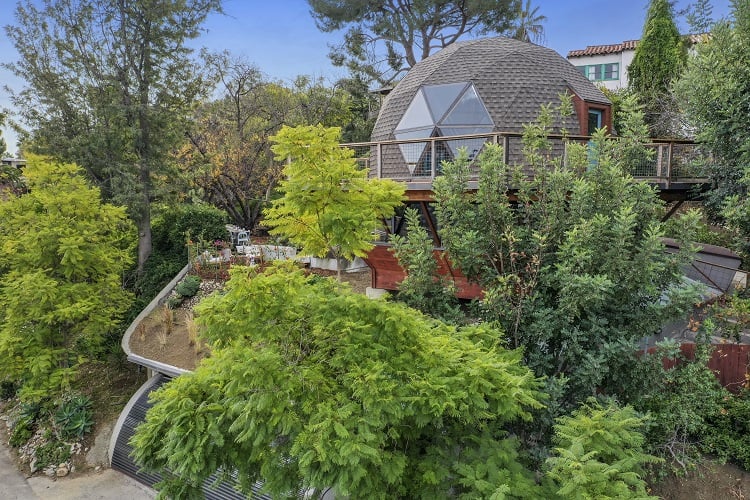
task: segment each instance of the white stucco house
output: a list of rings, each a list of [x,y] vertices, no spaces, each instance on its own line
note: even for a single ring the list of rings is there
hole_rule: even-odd
[[[627,40],[620,43],[605,45],[591,45],[583,49],[575,49],[568,52],[567,59],[574,65],[591,81],[603,86],[608,89],[614,90],[628,86],[628,77],[627,68],[632,63],[637,45],[640,40]],[[701,34],[697,35],[685,35],[685,39],[690,47],[704,40],[709,34]]]

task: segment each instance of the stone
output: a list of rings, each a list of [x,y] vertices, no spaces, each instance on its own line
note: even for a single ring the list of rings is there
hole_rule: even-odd
[[[52,466],[49,466],[44,470],[44,474],[50,477],[54,477],[56,473],[56,467]]]
[[[68,475],[70,471],[70,470],[67,464],[61,464],[57,467],[55,475],[58,477],[64,477]]]
[[[33,474],[38,470],[37,467],[37,460],[35,456],[31,461],[30,464],[30,473]]]
[[[96,466],[94,470],[94,471],[98,473],[99,472],[101,472],[102,468],[101,466]]]

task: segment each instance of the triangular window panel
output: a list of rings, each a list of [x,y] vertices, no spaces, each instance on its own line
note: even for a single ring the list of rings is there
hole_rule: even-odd
[[[448,110],[455,102],[461,93],[466,88],[467,82],[462,83],[426,86],[422,88],[428,105],[432,113],[433,118],[436,123],[440,121]]]
[[[494,125],[491,118],[473,85],[470,85],[466,90],[456,105],[450,110],[445,118],[440,123],[440,125]]]
[[[399,144],[399,147],[405,160],[411,172],[413,170],[413,166],[418,162],[429,142],[426,140],[423,142],[418,142],[402,144]],[[430,127],[417,130],[413,130],[406,132],[395,132],[394,134],[397,140],[417,139],[420,138],[428,139],[431,137],[434,127]]]
[[[398,131],[412,129],[435,125],[433,120],[421,89],[420,89],[415,96],[406,111],[395,130]]]
[[[475,159],[475,158],[481,150],[487,139],[477,138],[475,139],[467,139],[446,141],[454,157],[457,157],[460,148],[466,148],[469,156],[470,161]]]

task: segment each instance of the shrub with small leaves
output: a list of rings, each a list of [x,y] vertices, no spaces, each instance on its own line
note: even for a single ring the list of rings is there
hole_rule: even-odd
[[[54,418],[59,435],[63,439],[81,438],[85,434],[89,432],[93,426],[93,416],[91,400],[87,396],[77,395],[68,398],[62,403],[56,412]]]
[[[195,296],[199,290],[201,281],[200,277],[193,275],[188,276],[183,280],[175,287],[175,291],[183,298],[189,298]]]
[[[13,447],[19,447],[26,443],[33,436],[34,422],[33,417],[27,416],[21,416],[16,422],[12,429],[9,440],[9,444]]]
[[[71,454],[69,446],[56,440],[52,440],[37,448],[35,454],[37,461],[37,468],[43,468],[52,465],[56,465],[66,461],[70,458]]]

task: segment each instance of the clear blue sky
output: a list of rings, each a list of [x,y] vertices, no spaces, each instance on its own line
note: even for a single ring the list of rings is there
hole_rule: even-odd
[[[224,0],[225,15],[211,16],[206,26],[208,31],[192,44],[196,47],[207,47],[213,51],[229,50],[232,54],[243,56],[258,67],[270,78],[288,81],[301,74],[322,77],[331,82],[344,75],[342,70],[331,65],[327,57],[329,44],[335,43],[340,39],[341,33],[322,33],[317,30],[305,0]],[[539,5],[539,13],[548,17],[545,25],[546,39],[544,44],[564,56],[572,49],[584,48],[588,45],[609,44],[640,38],[649,0],[532,0],[532,5]],[[7,85],[17,90],[24,84],[5,70],[0,68],[0,108],[9,108],[8,95],[1,87]],[[0,62],[13,62],[17,57],[17,53],[4,36],[0,36]],[[729,0],[714,0],[714,18],[725,17],[729,11]],[[3,135],[11,151],[15,150],[15,133],[5,128]],[[0,0],[1,12],[10,13],[12,0]],[[691,0],[677,0],[676,5],[677,11],[689,4]],[[14,18],[4,15],[0,20],[3,25],[14,23]],[[679,19],[681,31],[687,32],[687,25]]]

